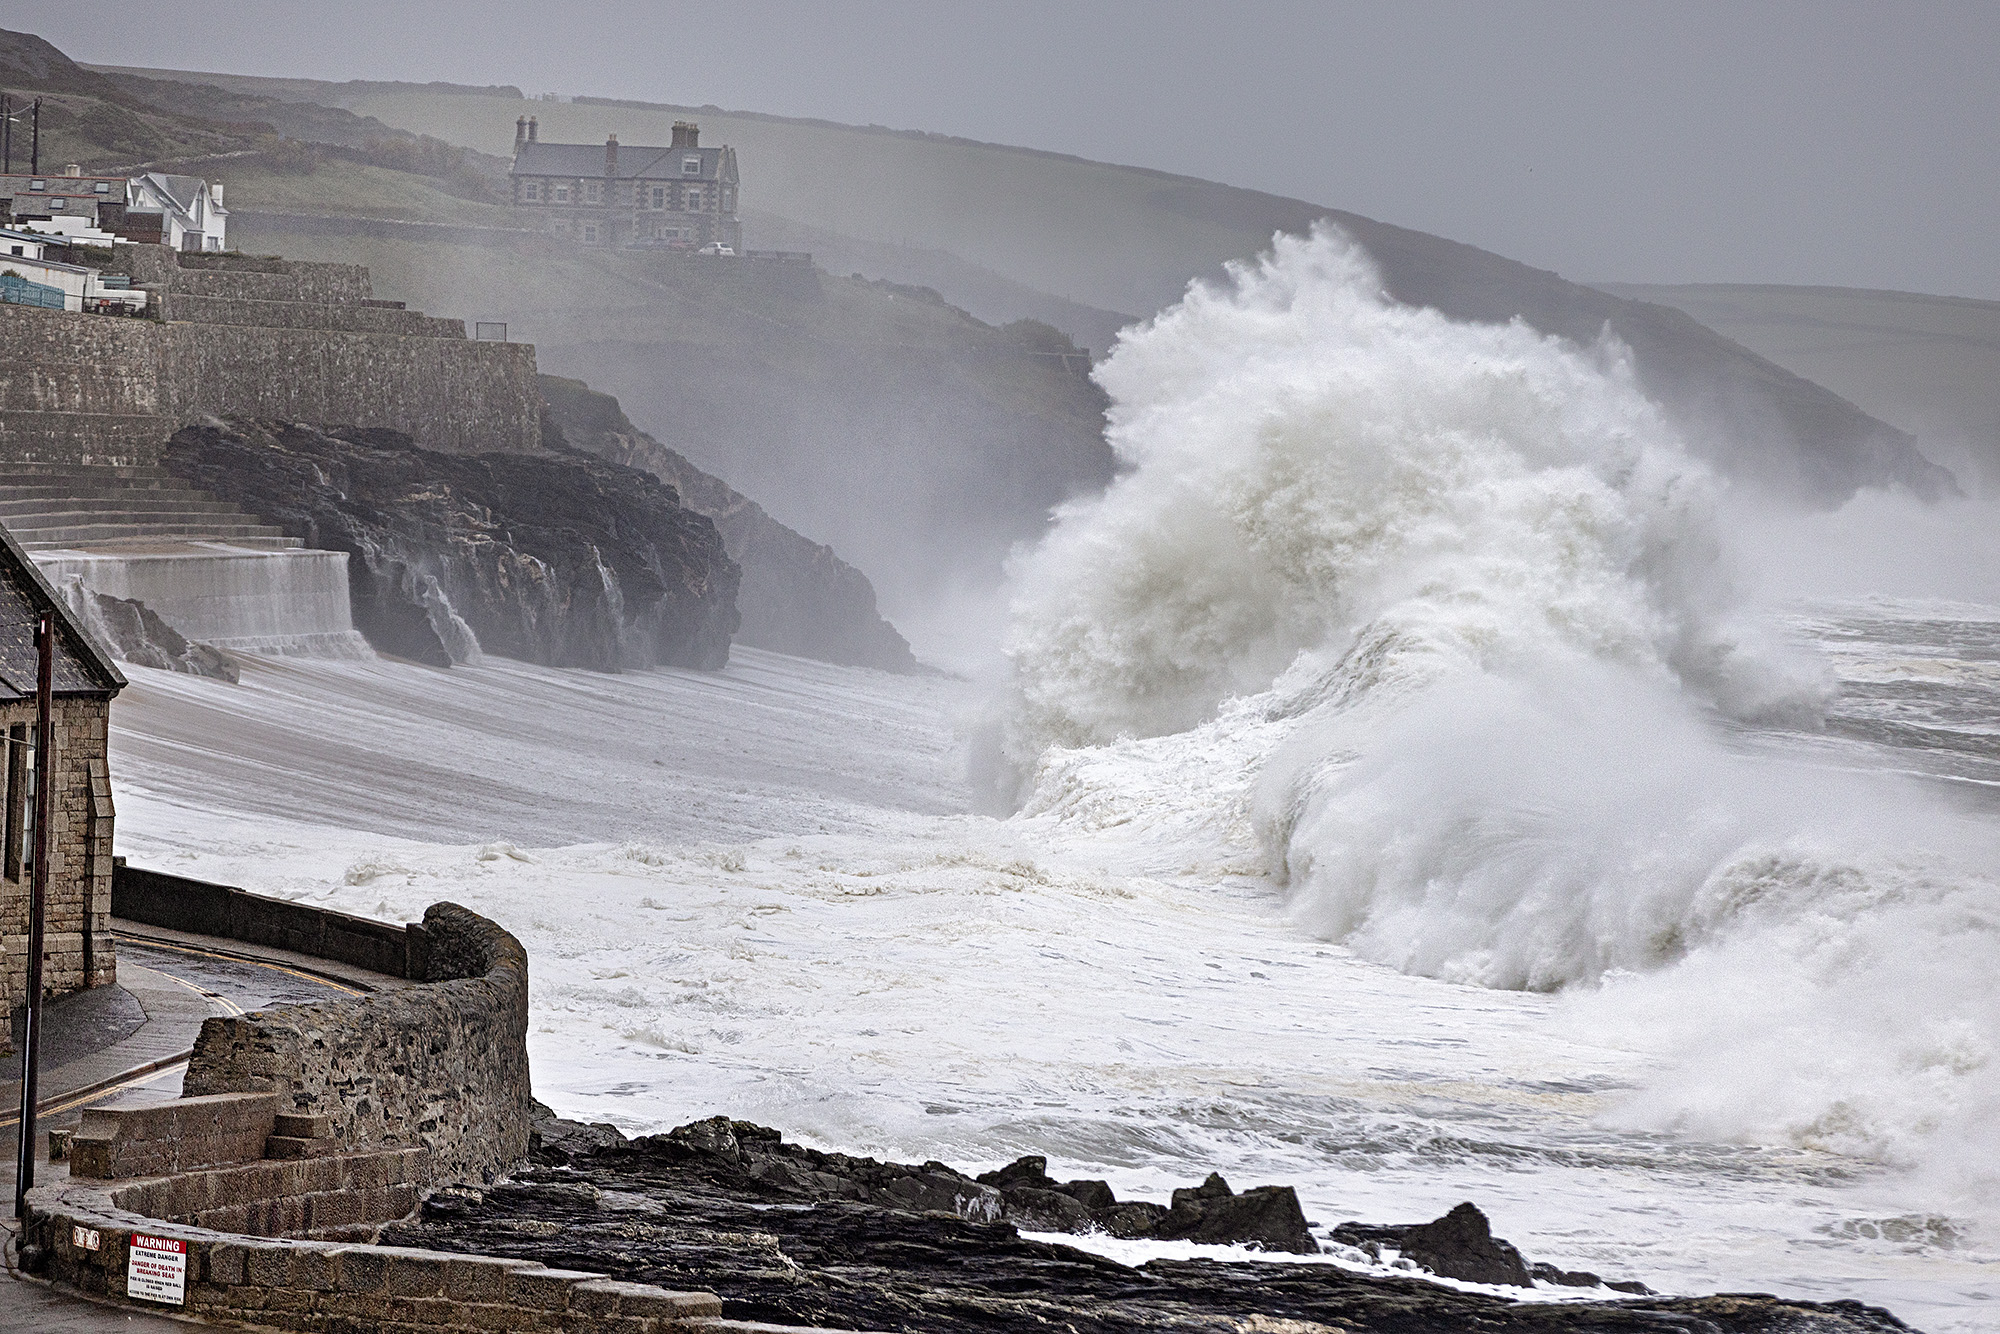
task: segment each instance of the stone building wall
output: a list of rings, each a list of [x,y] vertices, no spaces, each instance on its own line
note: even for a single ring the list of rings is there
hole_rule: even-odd
[[[463,321],[434,317],[373,300],[367,270],[361,266],[179,254],[161,246],[119,247],[117,260],[152,297],[155,319],[136,319],[0,306],[0,460],[145,463],[175,430],[210,416],[239,415],[400,430],[430,449],[448,453],[537,452],[540,447],[539,393],[532,345],[469,341]]]
[[[114,812],[106,758],[109,700],[57,697],[52,714],[56,743],[45,925],[44,995],[57,996],[115,980],[115,953],[110,927]],[[8,981],[26,976],[30,882],[25,862],[19,862],[20,875],[10,877],[16,858],[0,868],[0,997],[9,1010],[27,1001]],[[0,726],[33,725],[37,714],[33,699],[0,705]],[[6,791],[4,807],[17,822],[15,794],[6,788],[6,770],[0,766],[0,791]]]
[[[331,1137],[349,1150],[426,1148],[435,1179],[485,1180],[526,1157],[532,1100],[525,1041],[528,1019],[527,955],[517,940],[495,924],[453,904],[436,904],[427,911],[423,925],[427,942],[426,985],[345,1001],[275,1008],[236,1018],[210,1018],[202,1029],[182,1088],[187,1097],[272,1091],[286,1114],[326,1117]]]

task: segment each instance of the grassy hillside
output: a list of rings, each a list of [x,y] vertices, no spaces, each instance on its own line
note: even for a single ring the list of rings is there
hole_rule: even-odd
[[[1834,288],[1736,285],[1650,286],[1616,285],[1606,290],[1678,309],[1789,370],[1823,384],[1884,421],[1916,435],[1925,451],[1969,479],[1976,472],[1982,491],[2000,493],[2000,303],[1898,292]]]
[[[338,84],[178,73],[181,82],[208,81],[232,94],[315,101],[494,156],[509,153],[517,117],[536,115],[544,139],[598,143],[613,132],[626,144],[667,141],[673,121],[693,116],[709,141],[734,144],[743,164],[743,210],[800,232],[848,240],[846,255],[867,252],[870,263],[931,251],[955,257],[959,266],[931,266],[946,296],[992,315],[967,293],[980,273],[1094,312],[1150,313],[1226,261],[1256,254],[1277,230],[1300,233],[1321,220],[1343,227],[1374,255],[1391,296],[1472,321],[1524,320],[1546,333],[1589,344],[1607,328],[1633,348],[1641,380],[1675,417],[1697,450],[1735,476],[1768,491],[1817,504],[1838,503],[1858,486],[1900,484],[1927,495],[1951,490],[1953,480],[1918,454],[1911,437],[1673,309],[1614,296],[1471,247],[1321,206],[1164,173],[945,137],[673,105],[524,99],[511,89],[467,89],[428,85]],[[1070,308],[1050,308],[1048,318],[1088,344],[1104,332]],[[884,271],[907,280],[909,265]]]

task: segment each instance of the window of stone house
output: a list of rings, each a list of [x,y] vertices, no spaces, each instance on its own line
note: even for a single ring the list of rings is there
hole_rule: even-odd
[[[571,188],[568,184],[557,184],[552,187],[552,201],[559,204],[570,202]]]
[[[107,182],[97,182],[94,186],[94,192],[97,194],[108,194],[110,190],[110,184]]]
[[[649,188],[649,201],[651,209],[662,209],[666,206],[667,187],[656,185]]]
[[[0,867],[8,879],[23,880],[32,872],[34,762],[34,727],[30,724],[14,724],[3,738],[6,742],[4,816],[0,821],[4,828],[4,859]]]
[[[603,202],[603,188],[601,182],[592,181],[584,183],[584,202],[588,204],[598,204]]]
[[[61,211],[65,209],[66,201],[60,198],[53,198],[48,201],[46,206],[52,211]]]
[[[32,191],[42,191],[46,189],[46,181],[42,180],[31,180],[28,188]]]
[[[580,238],[583,242],[593,244],[599,240],[599,228],[597,224],[587,222],[580,224]]]
[[[522,190],[522,196],[525,202],[540,202],[542,195],[542,182],[530,180],[524,183]]]
[[[683,159],[682,170],[684,176],[698,176],[701,172],[701,161],[699,157],[690,156]]]
[[[685,207],[690,210],[699,210],[702,206],[702,195],[699,188],[689,188],[686,192],[686,198]]]

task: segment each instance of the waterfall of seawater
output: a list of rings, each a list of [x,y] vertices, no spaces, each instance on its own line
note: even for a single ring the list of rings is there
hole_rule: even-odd
[[[204,543],[175,551],[134,553],[62,552],[36,558],[52,583],[75,577],[97,593],[142,602],[187,638],[234,652],[357,658],[373,653],[352,624],[346,554],[314,550],[261,551]]]

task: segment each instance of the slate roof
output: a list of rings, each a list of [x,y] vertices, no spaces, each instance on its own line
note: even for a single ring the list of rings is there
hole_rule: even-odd
[[[616,179],[715,181],[724,149],[720,147],[680,148],[620,144]],[[532,141],[520,144],[511,172],[516,175],[604,179],[606,159],[605,144],[568,144]],[[701,175],[683,175],[682,161],[689,156],[701,158]]]
[[[63,599],[57,595],[4,525],[0,525],[0,702],[35,697],[40,659],[35,641],[36,620],[43,609],[52,609],[56,615],[57,639],[54,661],[53,690],[56,695],[114,695],[127,684],[123,676],[87,633],[75,621]]]

